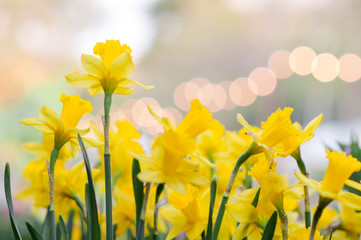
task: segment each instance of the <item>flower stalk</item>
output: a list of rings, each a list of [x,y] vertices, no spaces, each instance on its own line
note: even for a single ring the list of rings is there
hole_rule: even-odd
[[[145,192],[141,210],[139,224],[136,233],[136,240],[143,240],[144,238],[145,217],[146,213],[146,209],[149,195],[150,189],[150,187],[151,183],[147,182],[145,188]]]
[[[283,240],[288,240],[288,218],[286,213],[285,213],[284,209],[280,209],[279,211],[278,209],[278,213],[281,221],[282,237]]]
[[[111,168],[110,157],[111,159],[110,151],[109,138],[110,122],[109,118],[110,118],[109,114],[112,100],[112,94],[106,92],[104,99],[104,117],[103,121],[104,131],[104,159],[105,181],[105,195],[106,201],[105,199],[106,209],[106,240],[113,240],[113,233],[112,212],[112,203],[111,172]]]
[[[304,185],[304,203],[305,221],[305,225],[306,229],[310,227],[311,225],[311,221],[310,204],[309,195],[308,186]],[[296,161],[299,169],[303,175],[307,177],[308,179],[309,175],[308,172],[307,172],[305,164],[301,156],[300,151],[300,147],[298,147],[291,155]]]
[[[60,149],[56,147],[54,147],[50,157],[50,164],[47,160],[47,168],[49,180],[48,182],[49,186],[50,204],[49,218],[50,232],[50,240],[55,240],[56,238],[55,214],[55,206],[54,202],[55,196],[55,183],[54,185],[55,175],[54,171],[55,167],[55,164],[59,154]]]
[[[239,157],[231,173],[230,179],[222,199],[216,219],[214,227],[212,234],[212,240],[216,240],[218,236],[223,218],[225,210],[225,206],[228,202],[230,194],[231,191],[235,180],[239,170],[241,166],[250,156],[254,154],[254,152],[256,144],[253,142],[250,146],[248,150]]]
[[[332,199],[321,197],[323,196],[319,196],[319,203],[317,207],[312,221],[312,225],[310,235],[310,240],[313,240],[315,235],[316,229],[317,224],[321,216],[323,211],[326,207],[332,200]]]

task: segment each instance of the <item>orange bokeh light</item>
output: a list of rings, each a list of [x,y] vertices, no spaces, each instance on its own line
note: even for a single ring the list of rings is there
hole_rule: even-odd
[[[250,89],[253,93],[259,96],[265,96],[270,94],[275,90],[277,83],[277,79],[274,73],[268,68],[263,67],[259,67],[259,68],[254,69],[249,76],[248,80]]]
[[[317,56],[312,62],[312,73],[314,77],[318,80],[322,82],[328,82],[334,80],[337,76],[339,72],[339,64],[338,60],[334,55],[327,53],[322,53]]]
[[[257,95],[252,92],[249,87],[247,78],[238,78],[232,82],[229,88],[229,95],[232,102],[238,105],[243,106],[247,106],[251,104],[256,100],[257,96]]]
[[[358,56],[354,54],[344,54],[339,60],[340,70],[338,76],[343,80],[346,82],[354,82],[361,78],[361,58]]]
[[[289,63],[291,70],[300,75],[306,75],[311,73],[312,72],[311,67],[312,61],[316,58],[316,54],[313,49],[309,48],[310,47],[300,46],[302,47],[298,47],[292,51],[289,57]]]
[[[268,68],[272,70],[275,74],[277,78],[282,79],[284,79],[290,77],[293,73],[292,69],[290,68],[289,61],[290,52],[285,50],[277,50],[269,57],[268,62]]]

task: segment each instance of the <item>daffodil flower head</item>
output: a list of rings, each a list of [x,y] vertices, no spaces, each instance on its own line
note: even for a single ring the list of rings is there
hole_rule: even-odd
[[[248,123],[241,114],[238,114],[237,117],[238,122],[249,131],[248,133],[259,146],[263,147],[265,151],[272,155],[278,155],[284,157],[289,155],[299,147],[299,145],[312,138],[313,134],[313,130],[318,126],[322,119],[322,114],[321,114],[310,122],[306,127],[304,131],[300,130],[300,124],[293,124],[290,117],[294,109],[287,107],[283,109],[284,110],[279,109],[275,112],[268,118],[266,122],[262,122],[261,125],[262,130],[257,133],[252,126],[248,124]]]
[[[88,88],[90,95],[94,96],[102,92],[110,94],[115,94],[128,95],[134,93],[134,89],[127,86],[132,85],[136,85],[146,89],[152,89],[152,86],[145,86],[137,81],[130,79],[130,78],[134,71],[134,65],[131,53],[132,51],[130,47],[125,44],[121,46],[119,40],[106,40],[105,44],[100,42],[96,44],[93,50],[95,55],[100,56],[100,59],[91,55],[83,54],[81,58],[82,66],[89,73],[81,73],[77,71],[66,75],[66,78],[69,83],[76,86]]]
[[[301,173],[295,172],[296,177],[304,184],[311,187],[317,191],[318,191],[323,202],[328,203],[333,200],[337,200],[343,204],[347,205],[355,209],[361,209],[361,197],[355,194],[348,192],[342,191],[342,187],[346,184],[352,187],[360,187],[360,184],[354,182],[350,182],[349,178],[353,172],[358,172],[361,168],[361,163],[355,158],[350,155],[346,157],[346,153],[342,153],[335,151],[326,150],[327,154],[327,158],[329,159],[329,164],[326,170],[323,181],[321,183],[312,179],[308,178]]]
[[[60,98],[60,100],[63,104],[63,108],[60,116],[48,107],[45,104],[40,110],[40,118],[29,118],[21,120],[21,124],[32,126],[38,129],[44,133],[49,134],[54,136],[54,147],[60,150],[63,145],[69,142],[70,144],[69,149],[72,150],[77,143],[76,142],[77,134],[80,133],[82,135],[86,134],[90,129],[81,130],[75,128],[83,115],[92,111],[92,107],[90,102],[82,99],[77,95],[72,95],[68,96],[63,93]]]
[[[346,181],[350,177],[353,172],[358,172],[361,168],[361,163],[355,158],[350,155],[346,157],[346,153],[342,153],[335,151],[331,152],[331,151],[327,149],[327,157],[329,160],[329,164],[322,182],[321,190],[323,191],[330,192],[336,194],[340,192]]]

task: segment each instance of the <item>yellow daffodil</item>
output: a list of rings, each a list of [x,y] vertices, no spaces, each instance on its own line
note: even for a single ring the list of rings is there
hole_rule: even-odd
[[[299,145],[310,139],[313,135],[313,131],[319,124],[322,119],[322,114],[317,117],[308,124],[304,131],[300,128],[299,124],[292,124],[290,117],[293,109],[289,107],[282,109],[284,110],[279,109],[268,118],[266,122],[262,122],[261,126],[262,130],[257,133],[251,125],[249,125],[242,115],[238,113],[237,118],[238,122],[249,131],[248,134],[252,136],[254,141],[260,146],[263,147],[266,152],[271,155],[276,155],[284,157],[287,156],[297,149]]]
[[[293,232],[293,234],[291,234],[289,239],[292,240],[309,240],[311,228],[306,229],[305,227],[298,229]],[[323,238],[323,236],[321,236],[319,231],[316,231],[316,233],[314,237],[314,240],[322,240]]]
[[[342,222],[339,228],[340,229],[348,233],[348,236],[350,236],[350,239],[354,238],[354,240],[358,238],[361,232],[361,213],[356,211],[355,210],[344,205],[342,207],[341,218]]]
[[[34,142],[30,142],[23,144],[23,148],[28,152],[33,154],[37,156],[35,160],[33,161],[41,160],[45,162],[49,157],[54,147],[54,137],[53,135],[43,134],[43,141],[42,143]],[[64,161],[71,159],[71,154],[67,147],[64,147],[60,150],[58,158]]]
[[[85,182],[87,182],[87,177],[85,171],[83,171],[84,167],[84,163],[79,163],[73,166],[70,170],[66,170],[62,161],[57,161],[55,167],[56,174],[55,177],[55,210],[56,214],[60,214],[65,218],[71,210],[78,210],[77,202],[73,200],[78,198],[84,201],[83,195],[84,191]],[[47,167],[45,161],[41,160],[39,161],[32,161],[24,170],[24,177],[30,181],[30,186],[18,194],[17,197],[22,199],[34,197],[34,206],[44,208],[48,207],[50,199],[49,196],[49,191]]]
[[[176,192],[171,193],[168,199],[169,203],[173,206],[165,207],[162,210],[162,214],[167,221],[174,224],[172,228],[168,234],[166,240],[174,239],[179,233],[186,232],[187,237],[191,240],[198,239],[201,235],[202,232],[206,229],[208,217],[209,203],[209,191],[202,193],[194,186],[188,185],[187,190],[185,194],[181,194]]]
[[[129,122],[125,120],[115,122],[117,128],[116,132],[113,128],[110,128],[109,134],[110,142],[110,150],[112,154],[111,163],[112,169],[112,176],[116,176],[116,183],[119,182],[119,184],[131,184],[131,172],[133,157],[131,153],[138,154],[143,154],[144,152],[140,144],[136,140],[140,138],[141,136],[140,132]],[[95,123],[91,123],[91,127],[97,138],[98,142],[104,142],[104,136],[103,132]],[[104,163],[103,158],[104,154],[104,150],[103,146],[98,147],[101,158],[99,168],[100,172],[99,177],[104,177]]]
[[[90,95],[94,96],[102,92],[112,94],[120,94],[124,95],[133,94],[134,90],[127,86],[132,85],[136,85],[146,89],[152,89],[152,86],[145,86],[135,80],[129,79],[134,71],[134,66],[131,54],[132,51],[130,47],[125,44],[121,46],[119,40],[106,40],[105,43],[98,42],[94,47],[93,52],[96,55],[100,56],[100,59],[91,55],[83,54],[81,58],[82,66],[89,73],[81,73],[77,71],[66,75],[66,78],[69,83],[76,86],[88,88]]]
[[[186,150],[193,146],[189,142],[189,137],[183,134],[177,133],[173,131],[168,131],[155,139],[152,149],[151,156],[141,155],[136,155],[136,157],[140,162],[144,164],[142,170],[138,175],[139,179],[144,182],[164,183],[170,188],[180,193],[185,193],[186,185],[189,183],[196,185],[202,185],[207,183],[207,179],[198,171],[199,164],[185,157],[188,155]]]
[[[77,141],[77,134],[83,135],[89,132],[89,129],[80,130],[80,129],[75,128],[83,115],[92,111],[92,107],[90,102],[83,100],[77,95],[72,95],[68,96],[63,93],[60,98],[60,100],[63,104],[62,112],[60,116],[48,107],[45,104],[40,110],[40,118],[29,118],[21,120],[21,124],[32,126],[40,130],[45,134],[54,135],[54,148],[61,149],[65,143],[75,159],[79,152]],[[95,142],[88,139],[92,144],[97,145]]]
[[[324,198],[337,200],[344,204],[355,209],[361,209],[361,197],[351,193],[347,192],[341,191],[347,180],[353,172],[358,172],[361,168],[361,163],[355,158],[350,155],[346,157],[346,153],[342,153],[335,151],[326,150],[329,161],[328,167],[325,173],[323,181],[320,183],[314,180],[310,179],[306,177],[302,174],[297,172],[295,174],[298,179],[304,184],[313,188]]]

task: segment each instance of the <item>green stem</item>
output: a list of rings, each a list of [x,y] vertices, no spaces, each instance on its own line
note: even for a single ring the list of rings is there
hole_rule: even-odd
[[[246,168],[245,183],[245,188],[247,189],[251,189],[252,187],[252,177],[253,176],[249,175],[250,167],[247,166]]]
[[[309,195],[308,186],[305,185],[304,188],[304,203],[305,221],[305,227],[308,228],[311,226],[311,219],[310,206]],[[294,151],[291,155],[296,161],[299,169],[303,175],[307,177],[308,179],[309,175],[308,172],[307,172],[305,164],[301,156],[300,151],[300,147],[298,147],[298,149]]]
[[[105,200],[106,206],[106,240],[113,240],[113,234],[112,211],[112,204],[111,171],[110,154],[109,137],[110,123],[109,118],[110,118],[109,114],[112,100],[112,94],[108,93],[105,93],[104,104],[104,119],[103,123],[104,127],[104,158],[105,180],[105,194],[106,202]]]
[[[136,232],[136,240],[144,240],[144,233],[145,221],[146,209],[149,195],[150,187],[150,183],[146,183],[146,186],[145,193],[142,205],[142,208],[140,216],[138,228]]]
[[[54,147],[51,154],[50,159],[50,163],[47,162],[48,166],[48,170],[47,168],[49,180],[48,181],[49,186],[50,204],[49,216],[50,234],[50,240],[56,240],[56,236],[55,215],[55,206],[54,202],[55,194],[55,186],[54,182],[55,178],[55,174],[54,170],[55,168],[55,164],[59,154],[60,149],[56,147]]]
[[[237,161],[233,169],[226,189],[221,202],[216,219],[214,227],[212,234],[212,240],[216,240],[220,229],[224,214],[225,210],[225,205],[227,204],[233,184],[238,173],[239,169],[244,162],[251,156],[253,152],[254,144],[252,144],[247,151],[240,156]]]
[[[308,239],[313,240],[314,238],[314,236],[316,231],[316,227],[319,220],[321,216],[323,211],[326,207],[332,200],[333,199],[324,198],[321,196],[319,196],[319,203],[317,207],[313,218],[311,230],[310,234],[310,238]]]
[[[164,182],[163,184],[159,184],[156,190],[154,213],[154,225],[153,238],[154,240],[158,240],[158,224],[159,208],[158,203],[160,195],[162,192],[164,188]]]
[[[208,219],[207,230],[207,234],[205,238],[206,240],[210,240],[212,239],[212,235],[213,217],[213,213],[216,196],[217,190],[218,177],[215,174],[212,178],[211,182],[210,191],[210,202]]]
[[[288,240],[288,219],[287,215],[283,209],[279,210],[278,213],[281,221],[282,237],[283,240]]]

